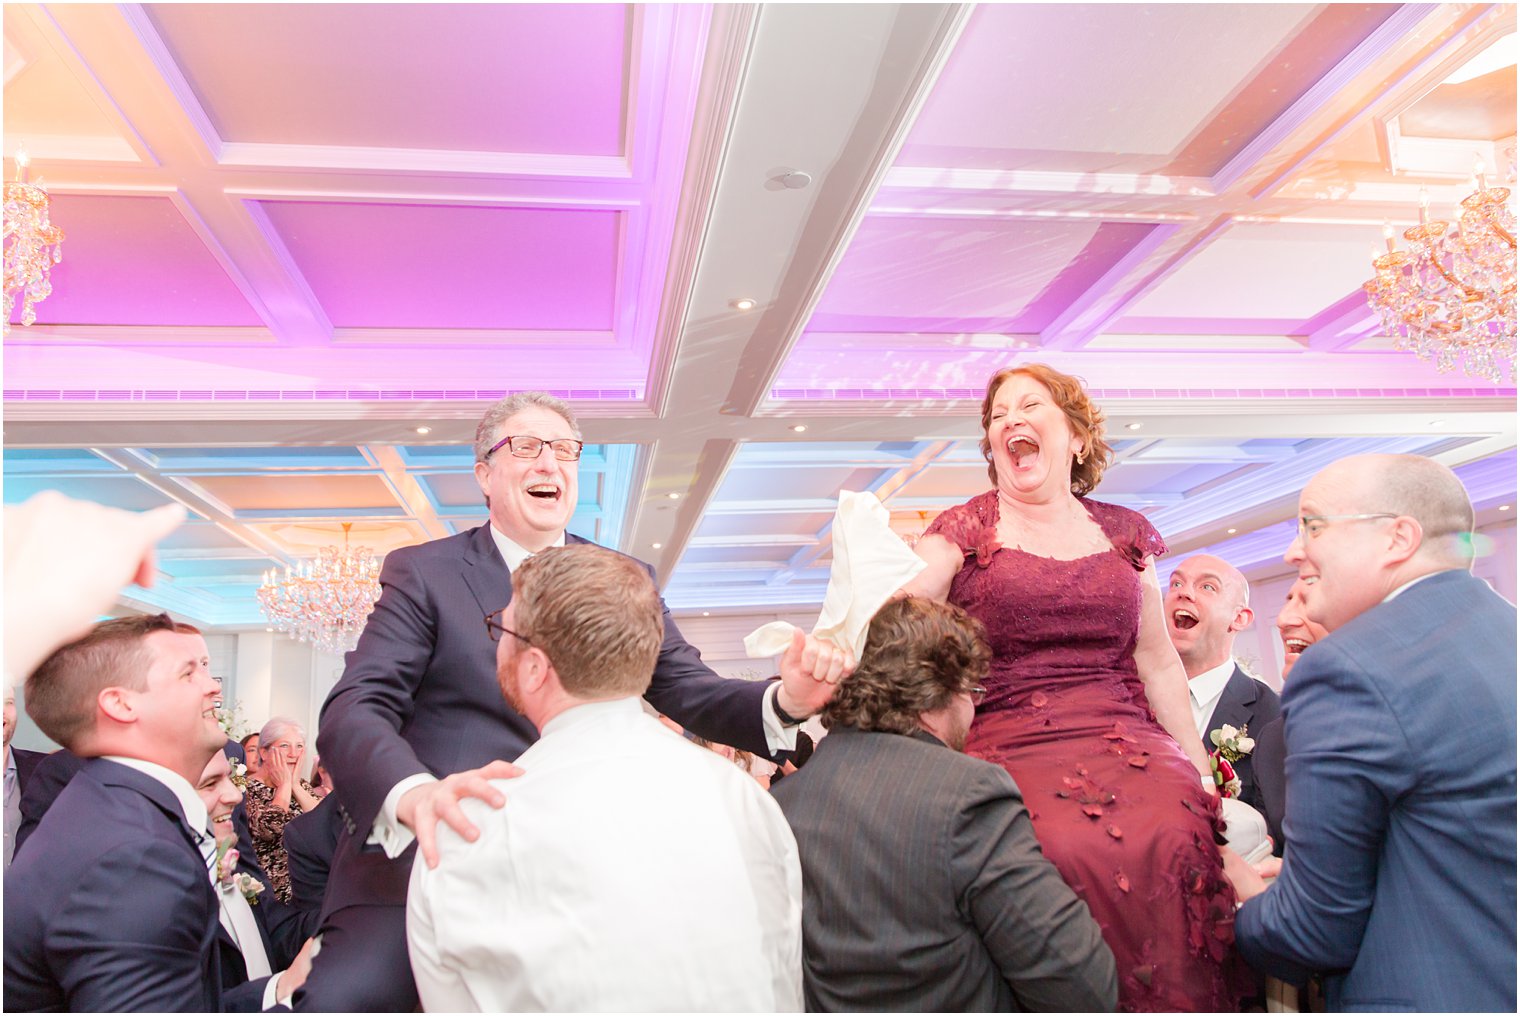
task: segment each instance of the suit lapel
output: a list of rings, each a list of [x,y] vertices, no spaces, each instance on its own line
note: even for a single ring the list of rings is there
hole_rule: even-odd
[[[1258,696],[1255,682],[1237,666],[1233,671],[1223,690],[1210,719],[1207,731],[1211,732],[1226,723],[1239,727],[1243,722],[1247,722]]]
[[[198,858],[202,857],[197,834],[189,828],[179,801],[172,791],[157,780],[132,768],[104,759],[97,758],[86,761],[85,767],[100,783],[132,790],[146,798],[170,818],[188,846]]]
[[[488,523],[471,531],[463,556],[462,574],[476,601],[483,616],[499,609],[507,604],[511,597],[511,583],[509,571],[497,548]]]

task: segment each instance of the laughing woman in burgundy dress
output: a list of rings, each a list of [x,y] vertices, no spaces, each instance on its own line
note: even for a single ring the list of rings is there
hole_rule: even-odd
[[[1084,497],[1096,485],[1112,451],[1103,439],[1102,416],[1076,379],[1035,363],[996,373],[982,404],[983,448],[995,488],[941,515],[915,548],[929,565],[906,591],[958,604],[984,623],[994,654],[986,698],[971,728],[966,751],[1006,767],[1022,791],[1043,850],[1090,908],[1118,962],[1121,1010],[1229,1010],[1237,1007],[1233,935],[1234,896],[1215,846],[1219,803],[1201,784],[1209,766],[1194,731],[1183,669],[1166,635],[1153,558],[1166,550],[1160,536],[1139,513]]]

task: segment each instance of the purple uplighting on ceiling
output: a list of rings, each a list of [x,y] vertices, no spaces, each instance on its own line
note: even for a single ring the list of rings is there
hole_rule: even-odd
[[[63,259],[51,272],[53,294],[36,306],[38,324],[100,325],[255,326],[263,323],[173,200],[162,197],[131,197],[55,194],[51,196],[51,220],[64,228]],[[20,301],[12,318],[19,321]],[[131,257],[121,257],[130,248]]]
[[[344,4],[151,4],[148,15],[224,142],[582,155],[621,154],[624,81],[627,69],[627,21],[634,9],[623,5],[531,4],[371,4],[357,8]]]

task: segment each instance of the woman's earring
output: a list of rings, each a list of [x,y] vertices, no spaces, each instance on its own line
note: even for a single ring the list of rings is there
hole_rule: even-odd
[[[1085,450],[1077,453],[1075,460],[1078,466],[1084,464],[1085,460]]]

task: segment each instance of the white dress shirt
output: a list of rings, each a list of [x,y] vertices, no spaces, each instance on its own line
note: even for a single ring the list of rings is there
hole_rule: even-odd
[[[14,752],[7,746],[5,750],[5,764],[3,778],[4,808],[3,826],[4,848],[3,857],[4,867],[8,869],[13,857],[14,849],[14,839],[21,820],[19,807],[20,795],[18,773]]]
[[[1232,656],[1221,664],[1190,679],[1188,683],[1190,703],[1198,734],[1208,752],[1215,748],[1208,740],[1209,724],[1226,684],[1236,668],[1236,664]]]
[[[796,844],[780,809],[755,780],[716,754],[696,747],[643,713],[637,698],[578,705],[553,719],[519,760],[525,775],[496,783],[508,801],[499,811],[474,798],[460,803],[482,835],[472,844],[439,825],[440,865],[431,871],[421,859],[414,865],[408,900],[408,936],[412,967],[423,1005],[427,1011],[801,1011],[801,874]]]
[[[427,773],[419,773],[401,780],[388,792],[374,821],[367,843],[380,846],[388,857],[396,858],[411,845],[415,835],[396,818],[400,798],[411,789],[435,781],[435,777]],[[785,726],[776,714],[775,698],[779,692],[780,682],[772,682],[762,698],[762,721],[768,747],[773,752],[795,750],[798,726]],[[490,533],[510,573],[515,571],[532,554],[501,532],[492,523],[488,523]],[[567,536],[562,531],[551,547],[565,546]],[[503,589],[502,604],[506,604],[509,598],[509,589]]]

